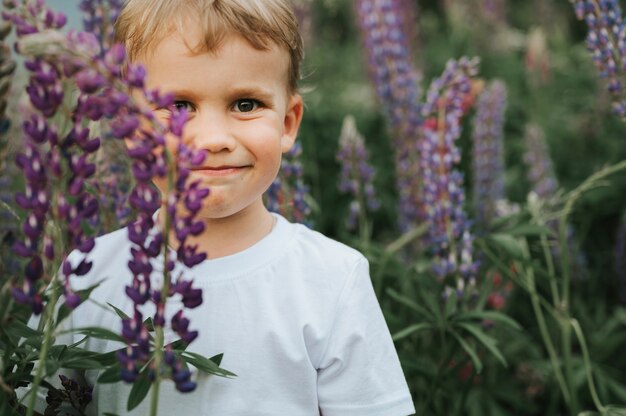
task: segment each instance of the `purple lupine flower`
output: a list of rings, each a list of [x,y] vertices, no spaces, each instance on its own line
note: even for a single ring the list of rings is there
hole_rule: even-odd
[[[554,196],[558,188],[558,184],[552,164],[552,160],[549,153],[543,130],[541,127],[535,124],[530,124],[526,126],[524,137],[526,144],[526,151],[524,155],[524,161],[528,167],[527,174],[532,190],[542,199],[549,199]]]
[[[587,48],[601,77],[606,79],[608,84],[608,90],[611,94],[613,99],[613,110],[615,114],[622,118],[626,117],[626,98],[624,94],[624,87],[626,68],[626,27],[623,20],[621,8],[617,0],[570,0],[573,4],[577,18],[585,21],[589,29],[586,41]]]
[[[114,24],[118,17],[122,7],[122,0],[82,0],[79,7],[83,14],[83,25],[85,32],[93,33],[99,41],[103,51],[108,50],[113,45],[114,35]]]
[[[90,119],[78,110],[72,117],[73,127],[66,136],[60,137],[55,123],[50,119],[56,115],[65,96],[62,85],[65,71],[65,60],[45,54],[26,58],[25,67],[30,73],[29,83],[26,89],[31,103],[36,112],[23,123],[24,141],[24,151],[16,155],[17,166],[22,170],[25,178],[25,192],[16,195],[16,203],[27,212],[27,218],[22,227],[24,239],[15,243],[14,250],[19,256],[27,258],[24,279],[13,288],[13,294],[17,302],[31,305],[34,314],[39,314],[43,309],[42,290],[56,266],[53,262],[55,255],[55,245],[51,242],[57,240],[62,250],[77,249],[86,254],[93,248],[93,239],[83,233],[83,224],[97,213],[97,201],[85,191],[84,182],[95,173],[94,165],[88,161],[88,155],[96,150],[100,140],[88,138],[88,129],[82,127],[83,121]],[[22,8],[3,12],[3,18],[16,26],[18,35],[17,49],[23,53],[21,38],[24,34],[32,35],[40,31],[61,29],[67,20],[61,13],[55,13],[45,8],[42,2],[36,2]],[[92,265],[84,260],[75,266],[65,262],[61,268],[64,279],[63,286],[67,306],[76,307],[81,299],[72,291],[68,281],[71,275],[84,275]],[[64,229],[53,237],[46,232],[47,221],[54,221],[65,225]],[[63,184],[64,176],[70,179]]]
[[[363,220],[366,208],[375,212],[380,206],[380,202],[376,197],[373,182],[375,171],[369,163],[369,156],[363,138],[358,131],[353,116],[347,116],[344,120],[339,142],[339,149],[336,156],[342,167],[338,188],[341,192],[350,194],[353,199],[351,203],[347,224],[349,229],[355,229],[359,220]]]
[[[439,280],[444,281],[456,277],[455,289],[460,298],[466,291],[473,292],[478,265],[473,257],[472,242],[473,238],[469,230],[470,225],[463,208],[465,197],[463,186],[463,175],[454,167],[460,160],[460,151],[455,143],[461,133],[461,120],[473,98],[472,84],[471,79],[477,74],[477,59],[462,58],[458,61],[449,61],[441,77],[433,81],[427,93],[427,100],[422,108],[426,122],[424,126],[424,137],[420,142],[420,166],[423,177],[423,197],[426,219],[431,226],[427,235],[428,243],[434,255],[434,271]]]
[[[154,326],[166,326],[165,307],[166,297],[181,295],[184,307],[193,309],[202,303],[201,290],[192,287],[192,282],[184,279],[182,274],[172,283],[164,297],[161,288],[153,289],[151,285],[151,277],[155,269],[152,263],[168,249],[162,232],[157,230],[153,217],[153,212],[161,206],[161,195],[149,184],[153,178],[166,176],[169,168],[175,170],[175,185],[168,195],[163,195],[167,203],[164,215],[168,215],[172,230],[178,244],[174,260],[169,260],[165,265],[165,273],[170,276],[178,262],[189,269],[205,260],[207,254],[198,252],[197,247],[187,243],[188,238],[200,235],[204,230],[204,222],[195,218],[202,207],[202,201],[209,195],[209,190],[201,187],[199,181],[189,181],[189,169],[202,164],[207,152],[190,150],[182,141],[183,125],[187,116],[185,112],[175,112],[170,119],[168,131],[178,139],[177,149],[173,152],[176,156],[175,165],[168,167],[165,153],[157,151],[165,143],[164,132],[142,130],[132,135],[133,143],[128,153],[132,160],[132,171],[137,183],[130,195],[130,203],[138,212],[138,219],[128,226],[129,239],[134,243],[129,268],[133,275],[132,284],[126,287],[126,293],[134,303],[134,316],[123,321],[123,335],[128,344],[127,349],[117,354],[124,368],[123,379],[130,382],[134,381],[141,367],[145,366],[150,358],[150,346],[147,340],[147,331],[143,323],[141,309],[144,304],[151,302],[155,305]],[[192,391],[195,385],[188,377],[182,377],[180,360],[164,360],[169,369],[169,376],[175,383],[177,389],[182,392]],[[184,317],[182,308],[170,321],[171,328],[188,344],[196,338],[198,332],[189,330],[189,321]],[[173,96],[163,96],[151,91],[150,97],[164,106],[173,106]],[[136,115],[126,115],[123,124],[137,126],[132,120]],[[136,85],[143,85],[143,81],[135,78],[131,81]],[[117,129],[115,134],[126,133],[125,129]],[[152,367],[151,371],[165,371]],[[141,114],[151,119],[152,114]]]
[[[503,133],[504,115],[506,106],[507,92],[505,84],[500,81],[492,81],[478,97],[476,114],[473,120],[472,140],[473,144],[472,155],[474,206],[478,222],[485,228],[497,215],[498,202],[505,199],[504,184],[504,162]]]
[[[412,63],[411,42],[404,30],[408,26],[407,19],[413,16],[412,10],[407,12],[406,8],[408,3],[404,0],[355,0],[359,27],[361,32],[364,48],[367,52],[369,73],[392,129],[394,138],[397,183],[400,201],[400,227],[405,230],[417,224],[421,217],[419,158],[416,145],[421,135],[421,128],[423,121],[419,102],[420,94],[419,81],[421,76]]]
[[[269,211],[279,213],[291,221],[311,225],[309,217],[311,212],[311,207],[307,201],[309,193],[309,189],[303,180],[303,168],[299,159],[302,153],[302,146],[297,142],[283,157],[281,164],[281,169],[278,175],[265,193],[265,199],[266,205]]]
[[[537,198],[543,201],[551,201],[556,195],[558,190],[559,184],[554,171],[544,132],[542,128],[535,124],[528,124],[525,131],[526,151],[524,155],[524,161],[527,167],[527,176],[531,186],[531,192]],[[571,253],[573,260],[570,269],[571,275],[581,278],[587,274],[587,260],[584,253],[575,245],[574,230],[569,224],[566,231],[567,235],[566,249]],[[552,249],[553,255],[558,259],[563,248],[556,244]],[[546,224],[550,227],[558,234],[558,221],[553,220]]]
[[[43,7],[43,2],[36,2],[11,13],[3,13],[21,32],[35,34],[18,43],[17,50],[34,55],[26,64],[32,73],[30,97],[33,104],[45,117],[36,116],[25,124],[24,130],[30,142],[16,160],[27,178],[26,192],[17,196],[18,203],[30,212],[24,227],[26,238],[15,246],[16,253],[28,258],[23,287],[15,286],[14,291],[15,298],[23,303],[31,302],[36,314],[42,308],[41,293],[31,287],[45,272],[39,246],[42,241],[45,258],[54,257],[54,251],[45,235],[45,215],[68,225],[65,237],[67,247],[87,254],[94,246],[94,239],[83,235],[82,225],[97,213],[98,201],[86,192],[85,187],[96,168],[91,158],[86,156],[99,148],[101,140],[86,127],[87,121],[107,120],[102,138],[131,139],[133,144],[128,151],[137,183],[129,197],[130,204],[139,212],[137,221],[128,226],[128,235],[133,244],[129,266],[134,279],[125,290],[135,305],[133,317],[122,322],[122,334],[129,344],[118,356],[123,368],[122,378],[130,382],[137,374],[137,370],[152,361],[150,371],[154,375],[172,378],[180,391],[191,391],[195,385],[180,371],[184,367],[179,359],[163,363],[158,369],[151,359],[152,353],[148,331],[142,320],[142,305],[152,302],[157,310],[152,319],[156,328],[166,325],[165,302],[169,296],[182,296],[184,307],[196,307],[202,303],[201,292],[179,273],[173,281],[170,276],[178,263],[191,268],[207,256],[186,241],[204,231],[204,223],[194,219],[209,191],[189,180],[189,169],[203,162],[206,154],[185,147],[181,136],[186,114],[174,112],[168,126],[162,126],[148,108],[138,106],[129,95],[137,89],[160,108],[174,104],[172,95],[144,90],[145,69],[131,63],[124,77],[120,70],[126,58],[123,46],[115,45],[104,51],[93,33],[71,32],[66,35],[48,31],[42,36],[36,32],[47,28],[56,29],[64,20]],[[50,107],[58,109],[57,102],[63,91],[57,88],[62,78],[75,79],[79,90],[71,115],[70,131],[61,138],[47,117],[52,115]],[[76,264],[64,261],[60,267],[67,306],[76,307],[82,300],[71,289],[70,276],[83,276],[91,270],[92,263],[84,259]],[[174,175],[176,185],[162,198],[149,184],[153,178],[167,176],[169,171]],[[163,214],[174,227],[165,237],[154,222],[152,213],[162,205],[162,199],[168,202]],[[167,260],[163,266],[164,281],[162,290],[152,289],[153,262],[160,256]],[[170,325],[176,325],[179,336],[190,343],[193,339],[193,333],[181,312]],[[169,151],[163,151],[166,134],[179,141],[170,158],[166,157]],[[60,178],[70,178],[53,199],[46,185],[60,183]],[[167,242],[170,236],[178,239],[177,253],[171,253]],[[146,122],[140,130],[140,119]],[[42,24],[40,17],[51,23]]]

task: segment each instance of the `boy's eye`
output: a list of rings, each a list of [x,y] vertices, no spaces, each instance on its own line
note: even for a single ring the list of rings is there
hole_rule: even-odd
[[[240,99],[235,102],[234,107],[235,111],[241,112],[244,113],[253,111],[258,109],[260,104],[257,100],[251,99]]]
[[[187,101],[181,101],[183,100],[179,101],[175,101],[173,105],[172,104],[172,109],[177,111],[186,110],[189,112],[193,110],[193,107],[191,103]]]

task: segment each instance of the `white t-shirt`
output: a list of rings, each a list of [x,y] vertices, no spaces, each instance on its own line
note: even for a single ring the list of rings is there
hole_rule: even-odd
[[[298,224],[292,224],[276,214],[277,222],[271,233],[253,246],[236,254],[206,261],[185,272],[203,292],[203,305],[183,312],[191,320],[190,329],[199,331],[199,336],[187,349],[209,357],[223,352],[222,367],[236,374],[235,378],[209,376],[193,370],[197,388],[193,393],[179,394],[170,380],[161,384],[159,415],[259,416],[263,415],[290,416],[379,416],[403,416],[415,413],[412,401],[394,346],[370,281],[367,260],[357,251]],[[89,255],[95,264],[87,276],[73,278],[73,288],[82,289],[102,281],[91,297],[71,314],[65,325],[75,328],[97,326],[121,332],[121,321],[105,303],[111,303],[132,316],[132,302],[125,294],[125,288],[133,279],[126,265],[131,255],[126,228],[96,239],[95,249]],[[91,413],[99,415],[110,412],[122,415],[147,415],[149,407],[149,397],[130,414],[125,409],[130,386],[122,382],[95,386]],[[90,338],[85,348],[103,352],[119,349],[122,344]],[[176,296],[169,301],[166,315],[171,316],[183,306]],[[94,386],[98,374],[86,372],[87,381]],[[175,334],[166,333],[166,342],[176,340]],[[84,255],[74,253],[69,260],[77,261]],[[73,342],[81,339],[83,335],[74,335]],[[153,284],[159,287],[158,278]]]

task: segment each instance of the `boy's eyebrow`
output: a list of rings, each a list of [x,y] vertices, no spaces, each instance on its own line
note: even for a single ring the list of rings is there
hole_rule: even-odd
[[[275,94],[268,90],[258,87],[237,87],[229,88],[227,86],[225,94],[232,100],[239,98],[254,98],[269,104],[273,102]],[[186,88],[180,88],[172,87],[170,88],[163,88],[162,91],[172,93],[176,99],[195,99],[199,94],[197,90]]]
[[[228,91],[228,95],[234,98],[252,98],[269,103],[274,101],[274,94],[270,91],[257,87],[234,87]]]

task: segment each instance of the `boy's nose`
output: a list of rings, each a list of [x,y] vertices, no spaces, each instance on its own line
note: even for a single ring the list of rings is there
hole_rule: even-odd
[[[196,148],[206,150],[211,153],[217,153],[225,151],[232,151],[237,144],[228,126],[228,121],[216,116],[211,117],[207,116],[197,116],[187,122],[185,126],[185,140]]]

